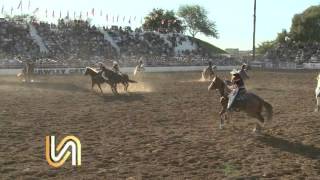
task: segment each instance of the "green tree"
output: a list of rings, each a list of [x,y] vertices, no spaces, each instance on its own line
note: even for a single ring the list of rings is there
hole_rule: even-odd
[[[218,33],[215,22],[208,19],[208,15],[207,17],[208,12],[202,7],[198,5],[182,5],[184,6],[180,6],[178,12],[178,16],[182,18],[185,25],[186,25],[188,32],[192,35],[190,36],[195,37],[198,33],[202,33],[207,36],[212,36],[210,37],[218,38]]]
[[[263,55],[269,50],[273,49],[276,43],[274,42],[276,41],[265,41],[258,45],[257,49],[257,53],[261,55]]]
[[[290,32],[292,35],[293,40],[304,42],[311,41],[315,41],[319,42],[320,40],[320,5],[316,6],[312,6],[306,9],[303,13],[299,14],[297,14],[293,17]]]
[[[278,33],[276,40],[276,42],[281,43],[279,44],[286,43],[288,37],[289,38],[290,37],[289,33],[285,30],[287,29],[283,29],[281,33]]]
[[[153,11],[148,14],[149,15],[145,17],[145,21],[142,28],[153,31],[163,30],[167,32],[181,32],[183,31],[182,22],[175,16],[175,12],[171,10],[171,11],[160,9],[153,9]]]

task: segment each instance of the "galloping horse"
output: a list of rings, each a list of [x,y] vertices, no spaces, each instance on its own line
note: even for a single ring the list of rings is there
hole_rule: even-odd
[[[317,88],[316,86],[315,92],[317,103],[315,111],[318,112],[320,108],[320,72],[317,77],[317,79],[318,83],[317,81]]]
[[[258,96],[253,93],[249,92],[248,92],[242,96],[244,96],[244,103],[239,104],[237,108],[241,111],[242,111],[246,112],[248,116],[253,117],[257,119],[262,123],[264,123],[264,118],[261,113],[262,113],[264,107],[266,110],[266,116],[267,120],[271,120],[272,119],[273,109],[271,105]],[[208,88],[208,90],[212,90],[214,89],[219,91],[221,97],[220,98],[220,102],[222,106],[222,109],[219,114],[220,114],[220,129],[222,129],[224,124],[224,119],[223,117],[227,111],[227,107],[228,103],[229,95],[231,92],[231,90],[224,81],[219,78],[219,77],[215,76]],[[260,130],[260,126],[257,122],[255,127],[254,130],[255,131],[259,128]]]
[[[136,66],[133,74],[135,76],[143,73],[145,70],[144,66],[141,66],[140,64]]]
[[[216,69],[216,66],[210,67],[211,66],[204,68],[202,72],[202,80],[212,80],[214,77],[215,76],[214,69]]]
[[[102,94],[103,92],[101,86],[101,84],[106,83],[107,83],[111,86],[109,82],[110,81],[102,77],[101,73],[100,73],[94,69],[89,67],[86,67],[86,71],[85,69],[84,75],[89,75],[91,76],[92,84],[92,90],[95,84],[97,84],[101,92]]]
[[[124,85],[124,89],[127,93],[128,90],[129,82],[132,83],[137,83],[136,81],[132,80],[130,80],[128,75],[127,74],[114,72],[113,70],[107,68],[103,68],[102,77],[107,80],[108,80],[111,87],[112,91],[114,94],[118,94],[117,88],[117,84],[120,83],[121,83]]]

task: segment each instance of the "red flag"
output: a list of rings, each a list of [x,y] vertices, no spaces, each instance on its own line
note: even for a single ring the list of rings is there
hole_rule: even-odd
[[[92,16],[94,16],[94,8],[92,8]]]

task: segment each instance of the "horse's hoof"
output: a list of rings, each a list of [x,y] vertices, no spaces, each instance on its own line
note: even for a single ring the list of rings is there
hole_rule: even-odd
[[[224,129],[224,125],[221,125],[220,124],[219,129],[223,130],[221,129]]]

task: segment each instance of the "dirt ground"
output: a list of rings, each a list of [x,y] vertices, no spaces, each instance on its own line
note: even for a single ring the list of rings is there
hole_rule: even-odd
[[[199,82],[200,73],[150,73],[145,75],[138,84],[132,84],[129,88],[131,93],[118,96],[112,95],[108,86],[104,85],[104,96],[96,90],[91,92],[89,76],[58,76],[38,77],[36,82],[29,85],[19,82],[14,76],[0,76],[0,179],[167,179],[315,179],[320,179],[320,113],[313,112],[315,105],[314,91],[316,84],[316,72],[272,72],[250,71],[251,79],[246,82],[248,89],[257,94],[273,105],[274,117],[272,121],[268,122],[259,136],[252,133],[255,121],[242,113],[232,113],[224,129],[220,131],[218,113],[220,109],[218,92],[206,90],[209,82]],[[82,166],[72,167],[70,158],[63,166],[57,169],[50,167],[45,158],[45,139],[46,135],[55,135],[58,141],[67,135],[78,136],[82,145]],[[225,72],[218,72],[218,76],[225,77],[229,75]]]

